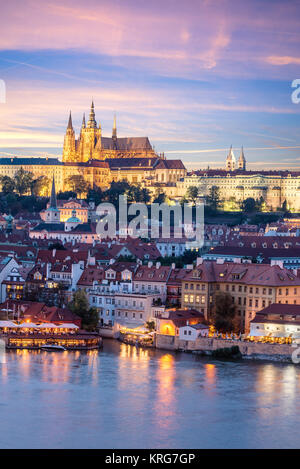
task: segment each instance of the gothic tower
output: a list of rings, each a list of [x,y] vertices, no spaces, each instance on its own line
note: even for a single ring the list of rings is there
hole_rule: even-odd
[[[117,150],[117,134],[116,119],[116,115],[114,115],[114,117],[112,133],[113,149],[116,150]]]
[[[243,148],[242,146],[241,151],[238,161],[238,169],[245,171],[246,169],[246,160],[244,154]]]
[[[54,175],[53,176],[52,187],[50,200],[49,207],[46,209],[45,214],[46,215],[45,220],[46,223],[59,223],[60,221],[60,212],[58,208],[57,207],[57,203],[55,186],[55,182]]]
[[[234,171],[235,169],[236,164],[236,160],[233,152],[232,145],[231,146],[229,152],[226,159],[226,170],[229,171]]]
[[[68,124],[66,134],[64,138],[63,154],[62,158],[63,162],[72,161],[76,161],[76,157],[75,138],[75,134],[72,123],[72,119],[71,112],[70,112]]]
[[[100,124],[98,129],[97,124],[95,117],[94,104],[92,101],[89,119],[86,125],[85,120],[85,116],[83,117],[83,121],[81,129],[80,138],[78,142],[78,149],[80,161],[84,162],[96,157],[96,146],[100,139],[101,142],[101,128]]]

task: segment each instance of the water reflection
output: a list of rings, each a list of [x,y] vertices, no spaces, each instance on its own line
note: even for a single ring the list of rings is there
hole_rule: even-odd
[[[233,363],[206,359],[187,354],[179,354],[138,348],[108,340],[101,351],[52,353],[28,351],[7,352],[7,365],[1,365],[0,380],[1,393],[0,398],[0,447],[90,447],[124,448],[145,447],[225,447],[229,445],[236,447],[297,447],[300,428],[298,413],[300,409],[300,367],[282,364],[245,362]]]
[[[216,382],[216,365],[214,364],[206,364],[204,365],[205,375],[205,381],[208,386],[209,389],[213,388],[215,386]]]
[[[173,355],[166,353],[159,358],[157,371],[156,375],[157,385],[154,411],[158,428],[166,429],[173,424],[173,423],[170,417],[174,416],[176,413],[175,379],[176,377],[175,364],[175,360]]]

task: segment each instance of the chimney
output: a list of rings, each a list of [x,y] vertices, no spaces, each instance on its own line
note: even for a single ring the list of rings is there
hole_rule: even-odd
[[[171,269],[173,269],[174,270],[176,266],[176,264],[174,263],[171,264]]]
[[[203,258],[202,257],[198,257],[196,260],[196,266],[203,264]]]
[[[52,256],[55,257],[56,253],[56,249],[53,249],[52,252]]]
[[[149,261],[148,264],[148,268],[151,268],[153,266],[153,262],[151,261]]]
[[[216,260],[216,264],[224,264],[224,258],[217,258]]]
[[[160,262],[156,262],[156,269],[159,269],[161,265],[161,263]]]

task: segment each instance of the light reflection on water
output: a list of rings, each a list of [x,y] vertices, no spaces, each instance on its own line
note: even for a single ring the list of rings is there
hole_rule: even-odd
[[[61,448],[104,448],[167,447],[171,448],[264,447],[297,447],[300,428],[300,368],[291,364],[261,363],[248,361],[232,362],[213,361],[192,355],[141,349],[114,341],[106,340],[102,351],[49,353],[37,351],[19,351],[7,353],[7,363],[0,366],[0,448],[36,448],[40,447]]]

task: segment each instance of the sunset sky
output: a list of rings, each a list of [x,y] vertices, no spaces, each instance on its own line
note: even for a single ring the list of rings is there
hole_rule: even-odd
[[[291,102],[291,82],[300,76],[300,1],[271,1],[165,0],[107,0],[63,1],[12,0],[1,3],[0,56],[0,79],[5,81],[7,89],[6,103],[0,104],[0,156],[13,155],[60,155],[69,112],[72,109],[73,122],[77,135],[81,124],[83,111],[87,113],[94,98],[97,122],[101,122],[103,135],[111,135],[113,115],[116,111],[119,136],[148,136],[158,152],[165,151],[167,158],[181,158],[188,168],[223,167],[228,147],[232,144],[237,157],[242,144],[251,169],[270,167],[277,168],[300,168],[300,105]]]

